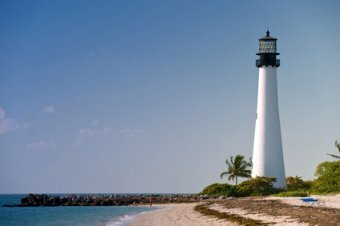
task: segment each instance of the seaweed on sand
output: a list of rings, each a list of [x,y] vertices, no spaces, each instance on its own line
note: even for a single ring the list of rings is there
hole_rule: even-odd
[[[224,212],[220,212],[216,210],[210,209],[209,206],[213,204],[211,203],[206,203],[204,204],[203,204],[195,206],[194,210],[206,216],[215,217],[219,219],[227,220],[228,221],[237,223],[241,225],[249,226],[268,225],[269,225],[269,223],[265,223],[261,221],[249,218],[243,217],[239,215],[235,214],[231,214]]]

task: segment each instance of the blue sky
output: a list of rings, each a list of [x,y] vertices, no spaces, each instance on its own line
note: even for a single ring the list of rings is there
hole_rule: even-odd
[[[197,192],[212,182],[226,182],[218,177],[225,168],[225,159],[238,153],[251,158],[255,125],[258,70],[255,66],[258,38],[264,36],[267,26],[278,41],[281,63],[278,72],[279,100],[286,174],[312,180],[317,164],[330,159],[326,154],[335,151],[334,142],[340,139],[339,69],[340,49],[340,3],[336,1],[148,1],[99,0],[95,1],[0,1],[0,137],[0,193],[58,192]]]

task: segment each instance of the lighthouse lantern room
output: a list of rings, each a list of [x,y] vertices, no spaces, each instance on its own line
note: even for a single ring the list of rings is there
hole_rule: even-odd
[[[276,59],[276,56],[280,54],[278,53],[277,52],[276,43],[277,39],[273,37],[270,36],[270,32],[268,31],[267,31],[265,36],[259,39],[259,51],[257,54],[261,58],[256,60],[256,66],[259,67],[272,65],[271,66],[279,67],[280,65],[280,60]]]

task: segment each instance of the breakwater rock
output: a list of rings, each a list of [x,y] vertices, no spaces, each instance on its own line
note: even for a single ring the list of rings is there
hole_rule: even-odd
[[[145,194],[135,195],[119,195],[121,194],[113,195],[72,195],[56,195],[34,194],[29,194],[21,199],[21,204],[16,206],[26,207],[43,206],[114,206],[137,205],[149,205],[150,203],[154,204],[177,203],[185,203],[201,201],[202,197],[198,195],[177,195],[179,194],[171,195],[149,195]]]

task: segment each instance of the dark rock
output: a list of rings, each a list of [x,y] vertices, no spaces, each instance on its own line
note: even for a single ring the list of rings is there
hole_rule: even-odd
[[[134,205],[149,205],[151,197],[152,203],[164,204],[162,203],[172,203],[197,202],[206,197],[194,195],[135,195],[95,195],[97,196],[80,195],[56,196],[41,194],[29,194],[29,195],[21,199],[21,203],[20,206],[84,206],[111,206]]]

